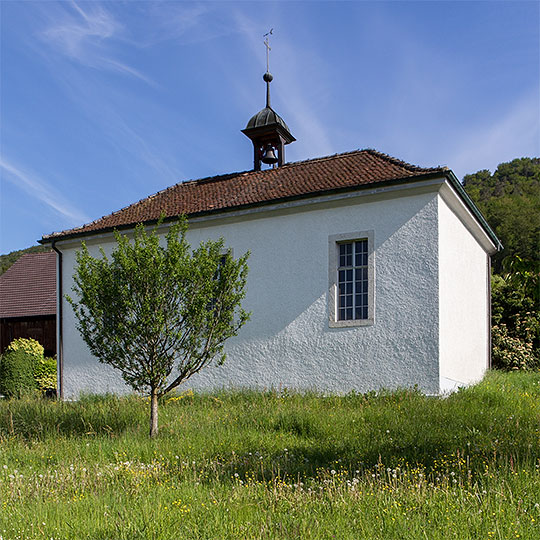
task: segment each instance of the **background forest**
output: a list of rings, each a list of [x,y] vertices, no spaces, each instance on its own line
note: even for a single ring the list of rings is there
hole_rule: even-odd
[[[481,211],[505,248],[492,257],[492,361],[494,367],[505,369],[540,369],[540,284],[539,280],[540,266],[540,158],[520,158],[507,163],[501,163],[492,175],[487,169],[465,176],[463,182],[466,191]]]
[[[492,323],[493,367],[510,370],[540,368],[540,280],[540,158],[529,158],[523,157],[499,165],[493,175],[488,169],[464,176],[463,184],[468,194],[481,211],[505,248],[492,257]],[[0,274],[4,273],[24,253],[49,250],[43,246],[34,246],[27,249],[16,251],[0,256]]]

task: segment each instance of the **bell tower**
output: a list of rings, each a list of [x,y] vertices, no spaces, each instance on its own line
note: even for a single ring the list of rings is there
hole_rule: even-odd
[[[274,79],[269,70],[269,45],[268,36],[272,33],[272,29],[266,36],[265,42],[267,58],[267,72],[262,76],[266,84],[266,107],[253,116],[249,121],[246,128],[241,131],[252,141],[254,150],[254,170],[261,170],[261,163],[274,166],[282,166],[285,162],[285,145],[295,141],[295,139],[290,132],[288,127],[282,118],[271,108],[270,95],[270,82]]]

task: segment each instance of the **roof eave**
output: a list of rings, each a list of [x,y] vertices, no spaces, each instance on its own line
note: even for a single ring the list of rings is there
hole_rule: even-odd
[[[504,246],[495,233],[491,228],[482,214],[465,190],[461,183],[451,169],[447,169],[444,174],[450,184],[456,191],[466,206],[471,212],[477,220],[495,246],[497,252],[502,250]]]
[[[276,122],[275,123],[243,129],[241,132],[245,134],[249,138],[252,140],[259,137],[272,134],[276,132],[283,138],[286,144],[290,144],[296,140],[292,134],[282,125]]]
[[[186,214],[187,218],[198,218],[211,215],[220,214],[226,214],[240,210],[263,207],[282,203],[321,197],[322,196],[372,189],[375,187],[385,187],[395,184],[408,183],[439,178],[444,175],[444,171],[440,170],[435,172],[425,173],[409,177],[399,177],[373,183],[362,184],[352,187],[348,186],[303,194],[277,198],[271,200],[233,206],[225,208],[221,208]],[[154,225],[160,220],[158,218],[138,222],[134,222],[87,231],[78,231],[71,233],[45,236],[37,242],[43,245],[53,244],[61,240],[68,240],[81,237],[81,238],[91,236],[95,234],[104,234],[112,232],[115,230],[126,230],[134,228],[137,224],[142,223],[146,225]],[[177,219],[177,216],[169,216],[161,220],[165,223],[171,222]]]
[[[198,218],[218,214],[227,214],[235,211],[266,206],[335,194],[373,189],[373,187],[384,187],[396,184],[404,184],[444,177],[455,190],[462,201],[478,222],[493,243],[498,252],[504,247],[481,213],[464,189],[452,170],[445,168],[408,177],[393,178],[375,183],[362,184],[352,187],[348,186],[292,196],[283,197],[265,201],[209,210],[187,214],[187,218]],[[136,222],[86,231],[81,231],[63,235],[52,235],[44,237],[37,241],[43,245],[49,244],[54,245],[57,241],[88,237],[97,234],[104,234],[119,230],[126,230],[134,228],[139,223],[152,226],[158,222],[159,218]],[[178,216],[169,216],[162,220],[165,223],[174,221]]]

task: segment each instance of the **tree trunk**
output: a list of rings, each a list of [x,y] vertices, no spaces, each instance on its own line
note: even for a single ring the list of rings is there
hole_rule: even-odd
[[[156,389],[152,389],[150,399],[151,397],[151,403],[150,426],[150,437],[153,438],[158,434],[158,395]]]

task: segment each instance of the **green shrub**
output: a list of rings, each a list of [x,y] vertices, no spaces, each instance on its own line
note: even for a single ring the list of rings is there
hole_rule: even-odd
[[[0,360],[0,393],[8,397],[20,397],[37,389],[37,385],[34,376],[34,367],[36,363],[36,356],[29,354],[22,349],[16,350],[7,350]]]
[[[57,389],[57,366],[56,357],[50,358],[42,358],[38,359],[34,366],[34,379],[39,389],[43,392],[49,389]]]
[[[531,339],[526,337],[517,337],[511,333],[504,322],[492,327],[492,359],[493,367],[506,370],[526,370],[537,369],[540,367],[540,363],[535,353],[534,347]],[[518,322],[518,327],[527,325],[528,321],[526,320]]]
[[[14,351],[22,351],[37,358],[43,358],[44,354],[44,349],[42,345],[36,340],[29,338],[17,338],[10,343],[6,350],[9,352]]]
[[[32,339],[18,338],[10,343],[4,355],[0,360],[0,394],[10,397],[18,397],[38,389],[43,392],[57,387],[56,370],[56,358],[44,358],[43,354],[44,350],[37,340]]]
[[[507,265],[512,272],[507,272],[504,276],[494,275],[492,281],[492,353],[493,367],[506,370],[527,370],[540,368],[540,313],[538,309],[538,272],[534,270],[532,263],[517,258],[507,260]],[[517,271],[522,267],[526,269],[531,266],[530,270]]]

